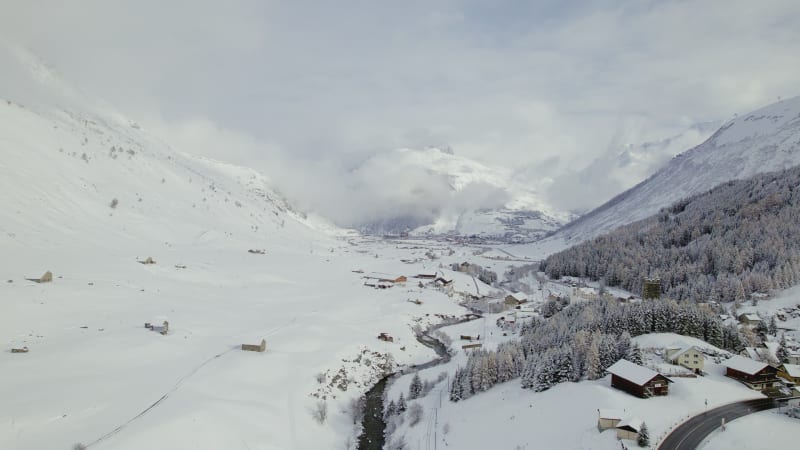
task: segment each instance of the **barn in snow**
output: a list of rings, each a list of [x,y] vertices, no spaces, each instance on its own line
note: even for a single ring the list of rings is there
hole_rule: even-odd
[[[672,380],[650,369],[637,365],[622,358],[606,370],[612,374],[611,386],[637,396],[644,398],[655,396],[659,396],[668,395],[668,385]]]

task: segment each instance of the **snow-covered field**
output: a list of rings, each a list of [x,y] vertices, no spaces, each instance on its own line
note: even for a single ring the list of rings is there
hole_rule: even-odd
[[[702,445],[702,450],[746,450],[770,448],[783,448],[788,449],[797,447],[797,431],[800,426],[800,420],[788,416],[777,411],[765,411],[740,418],[727,424],[725,432],[719,429],[711,434]]]
[[[269,180],[254,171],[178,153],[124,118],[79,105],[74,109],[27,105],[5,100],[0,103],[0,244],[4,257],[0,262],[0,449],[68,448],[79,442],[98,448],[187,448],[314,449],[340,447],[356,430],[341,410],[348,399],[364,392],[384,371],[378,366],[388,359],[396,365],[416,364],[434,358],[433,352],[415,341],[411,326],[439,322],[436,314],[459,315],[465,312],[452,297],[432,288],[419,288],[412,275],[437,271],[439,263],[425,255],[460,257],[473,251],[425,241],[410,245],[358,237],[296,212],[270,187]],[[363,286],[368,274],[395,278],[404,274],[410,281],[383,291]],[[328,404],[329,419],[323,426],[313,421],[310,411],[324,395]],[[267,343],[266,353],[241,352],[241,343],[256,344],[263,338]],[[170,321],[166,337],[144,328],[144,322],[159,324]],[[52,283],[29,282],[49,269],[55,275]],[[379,332],[394,336],[394,343],[377,340]],[[28,347],[30,353],[11,353],[10,349]],[[138,264],[151,256],[157,264]]]

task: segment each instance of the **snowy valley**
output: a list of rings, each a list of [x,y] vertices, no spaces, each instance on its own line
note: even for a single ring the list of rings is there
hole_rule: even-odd
[[[37,87],[38,96],[0,98],[0,293],[0,450],[157,448],[293,450],[529,449],[542,448],[611,450],[637,447],[673,449],[666,437],[695,416],[742,401],[800,397],[789,380],[800,365],[800,291],[794,250],[768,273],[780,272],[783,282],[729,296],[714,293],[714,278],[671,293],[666,273],[663,285],[619,264],[632,283],[608,283],[586,258],[557,253],[583,241],[579,256],[600,253],[590,239],[650,216],[686,197],[702,193],[722,183],[800,164],[800,96],[782,101],[729,121],[703,143],[677,156],[644,181],[581,218],[547,204],[541,191],[518,172],[484,164],[441,148],[403,149],[376,154],[352,170],[356,177],[375,177],[390,169],[424,175],[427,183],[415,196],[443,195],[453,207],[413,210],[414,204],[386,201],[393,216],[345,230],[317,213],[296,209],[267,173],[192,154],[192,149],[174,147],[114,109],[87,100],[29,55],[19,54],[8,66]],[[772,410],[744,417],[696,442],[698,448],[714,449],[745,442],[758,429],[764,448],[791,447],[798,420]],[[609,175],[623,178],[638,165],[658,168],[673,144],[704,138],[708,130],[701,127],[695,132],[596,160],[595,168],[624,157],[637,160]],[[757,178],[730,186],[768,185],[793,193],[799,176],[788,170],[781,179]],[[749,364],[769,373],[767,384],[755,389],[736,373]],[[639,254],[654,258],[656,241],[637,228]],[[687,233],[686,244],[698,248],[705,238]],[[773,193],[767,188],[748,192],[759,200]],[[729,233],[718,222],[702,234]],[[645,295],[644,283],[655,283],[657,295]],[[766,206],[758,211],[766,216],[784,209]],[[679,356],[692,354],[694,367],[682,364]],[[712,197],[710,211],[726,205]]]

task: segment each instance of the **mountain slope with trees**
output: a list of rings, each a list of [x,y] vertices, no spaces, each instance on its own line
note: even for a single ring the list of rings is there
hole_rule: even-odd
[[[646,219],[619,228],[609,233],[550,256],[540,266],[549,277],[573,276],[605,281],[608,285],[621,287],[632,292],[641,292],[644,276],[661,277],[663,294],[675,300],[740,302],[756,292],[762,293],[793,286],[800,278],[800,166],[786,170],[759,175],[746,180],[727,182],[707,192],[682,200]]]
[[[800,164],[800,96],[782,100],[747,114],[740,115],[727,122],[705,142],[673,158],[667,165],[647,179],[585,215],[564,226],[550,238],[574,244],[587,240],[626,224],[646,218],[680,199],[701,193],[730,180],[748,178],[757,174],[786,169]]]

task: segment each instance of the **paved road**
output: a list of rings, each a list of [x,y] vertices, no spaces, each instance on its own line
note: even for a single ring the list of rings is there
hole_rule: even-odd
[[[659,447],[659,450],[689,450],[696,449],[707,436],[721,425],[721,421],[724,417],[726,424],[737,418],[753,413],[778,407],[778,403],[774,399],[768,398],[743,401],[715,408],[692,418],[672,431]]]

